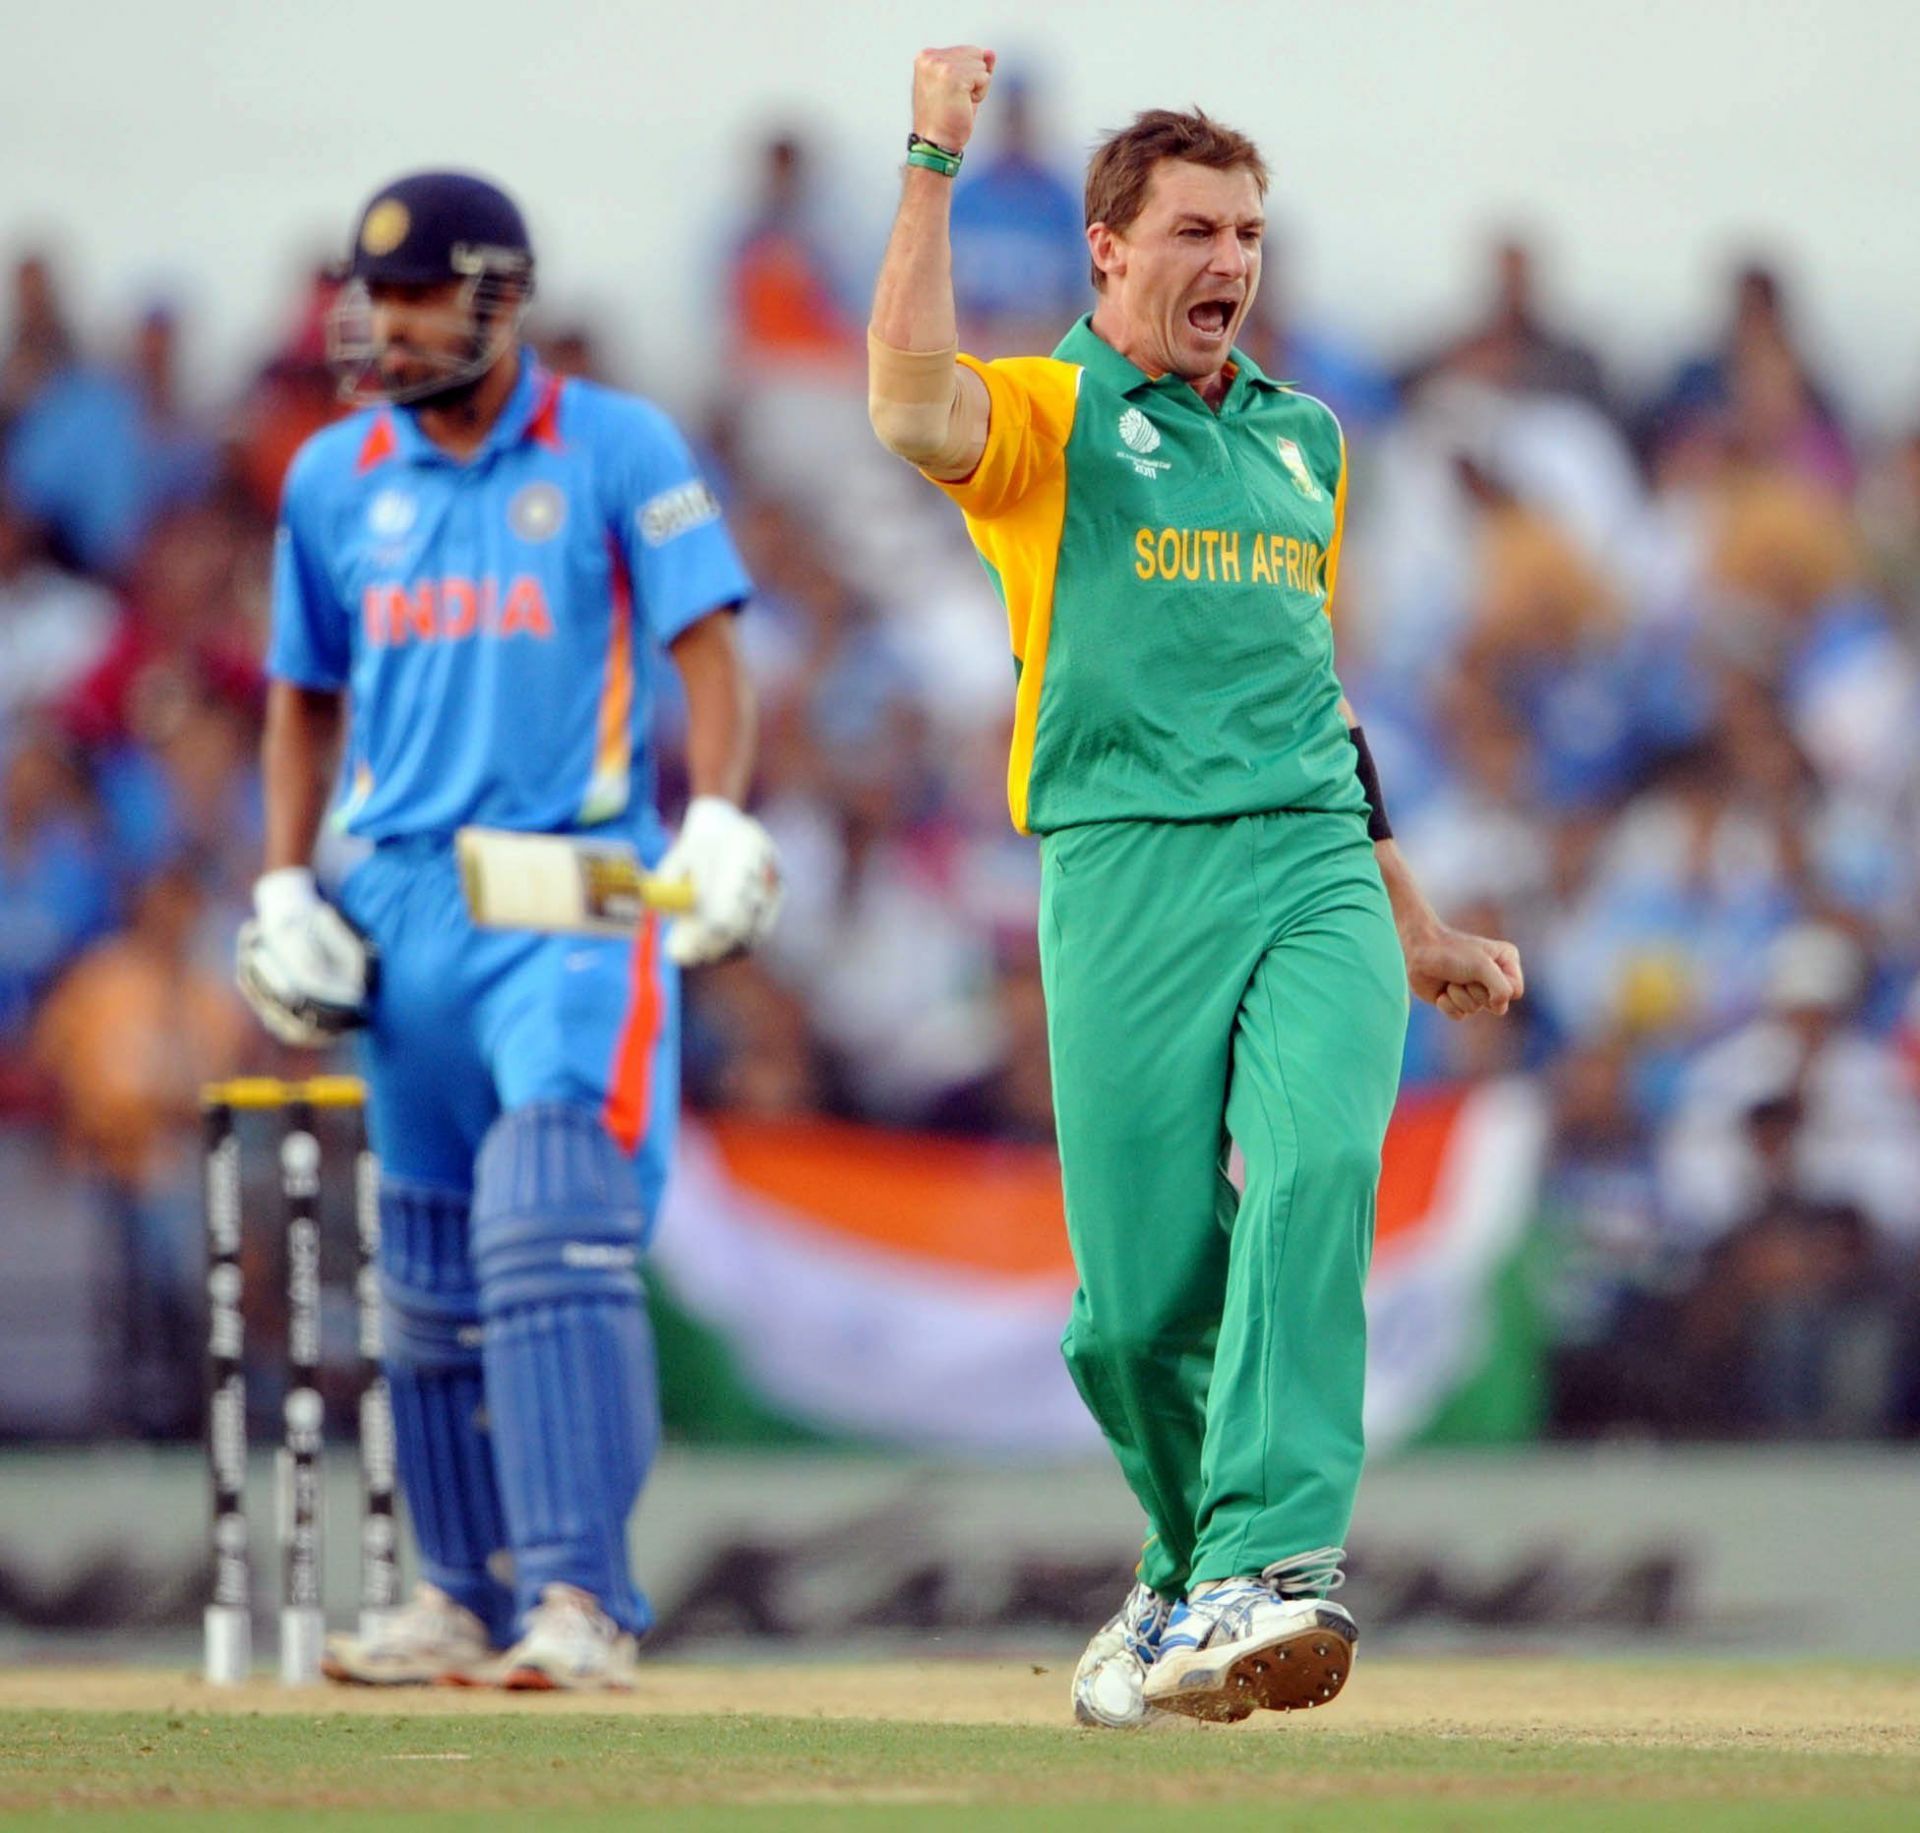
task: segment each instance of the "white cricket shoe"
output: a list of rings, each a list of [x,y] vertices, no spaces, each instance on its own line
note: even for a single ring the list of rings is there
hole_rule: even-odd
[[[528,1615],[525,1634],[501,1660],[498,1685],[508,1690],[626,1691],[632,1687],[637,1650],[637,1637],[623,1630],[601,1610],[594,1596],[576,1587],[554,1583],[544,1588],[539,1605]]]
[[[421,1582],[408,1603],[393,1614],[372,1635],[338,1634],[328,1636],[321,1665],[324,1676],[337,1683],[373,1686],[399,1686],[464,1683],[479,1675],[496,1656],[482,1620],[435,1586]]]
[[[1075,1719],[1085,1727],[1129,1730],[1141,1728],[1164,1715],[1148,1707],[1143,1697],[1143,1685],[1174,1606],[1145,1584],[1135,1584],[1117,1614],[1091,1639],[1075,1670],[1071,1690]]]
[[[1351,1670],[1358,1629],[1349,1613],[1318,1594],[1339,1584],[1340,1549],[1323,1550],[1273,1564],[1254,1578],[1238,1578],[1199,1585],[1172,1613],[1142,1688],[1144,1705],[1201,1719],[1233,1723],[1257,1709],[1289,1711],[1327,1704],[1340,1692]]]

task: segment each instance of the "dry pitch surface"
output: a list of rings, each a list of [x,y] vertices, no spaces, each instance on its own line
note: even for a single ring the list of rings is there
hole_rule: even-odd
[[[948,1660],[913,1665],[650,1665],[633,1696],[582,1699],[440,1692],[284,1691],[263,1681],[228,1694],[158,1671],[22,1669],[0,1674],[0,1818],[233,1827],[280,1824],[433,1827],[509,1824],[781,1829],[854,1827],[1271,1828],[1327,1819],[1369,1828],[1588,1827],[1908,1827],[1920,1825],[1920,1669],[1836,1665],[1364,1660],[1345,1696],[1332,1710],[1123,1737],[1075,1731],[1065,1713],[1065,1668]]]

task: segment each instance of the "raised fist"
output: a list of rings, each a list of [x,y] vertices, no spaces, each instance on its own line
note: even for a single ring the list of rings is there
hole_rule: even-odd
[[[915,60],[912,126],[916,134],[951,152],[960,153],[970,138],[979,106],[988,92],[996,59],[994,51],[970,46],[923,50]]]

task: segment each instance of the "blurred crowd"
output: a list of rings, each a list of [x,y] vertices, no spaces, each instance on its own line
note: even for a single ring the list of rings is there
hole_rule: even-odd
[[[1520,942],[1530,985],[1514,1020],[1453,1026],[1416,1012],[1406,1064],[1413,1086],[1525,1071],[1552,1102],[1552,1144],[1532,1262],[1552,1341],[1550,1423],[1560,1433],[1879,1436],[1920,1430],[1920,432],[1863,425],[1825,378],[1802,333],[1800,277],[1759,257],[1730,273],[1721,314],[1658,375],[1629,378],[1579,326],[1559,323],[1527,238],[1490,248],[1483,297],[1421,349],[1374,351],[1297,311],[1280,233],[1245,344],[1265,368],[1328,400],[1344,419],[1354,465],[1336,625],[1343,681],[1366,723],[1404,847],[1448,917]],[[214,413],[182,401],[179,316],[150,300],[105,344],[83,344],[56,255],[16,250],[0,315],[0,1123],[57,1151],[93,1192],[108,1283],[105,1353],[139,1391],[192,1376],[196,1087],[214,1074],[293,1070],[236,1007],[227,962],[260,852],[256,750],[274,502],[293,449],[338,411],[321,332],[334,281],[318,270],[290,304],[285,338]],[[742,625],[765,725],[756,804],[784,850],[790,902],[766,953],[699,977],[688,996],[687,1089],[695,1106],[1046,1141],[1052,1117],[1034,935],[1038,861],[1004,814],[1011,685],[1004,624],[951,508],[875,447],[864,424],[864,290],[872,263],[821,193],[803,135],[770,138],[743,184],[697,434],[759,591]],[[994,140],[972,155],[954,200],[963,344],[985,355],[1047,349],[1090,299],[1076,173],[1052,157],[1031,91],[1010,83]],[[531,330],[551,366],[648,391],[648,374],[606,374],[595,325],[541,315]]]

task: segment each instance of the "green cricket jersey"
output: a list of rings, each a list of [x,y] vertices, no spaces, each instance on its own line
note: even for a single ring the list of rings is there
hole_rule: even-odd
[[[1330,618],[1346,491],[1345,443],[1329,408],[1270,379],[1236,350],[1232,383],[1217,414],[1179,377],[1149,378],[1099,337],[1083,317],[1050,357],[965,362],[984,378],[992,402],[987,451],[968,480],[939,483],[964,509],[970,534],[1007,608],[1018,680],[1008,793],[1015,826],[1034,833],[1112,819],[1194,820],[1291,809],[1366,812],[1334,674]]]

